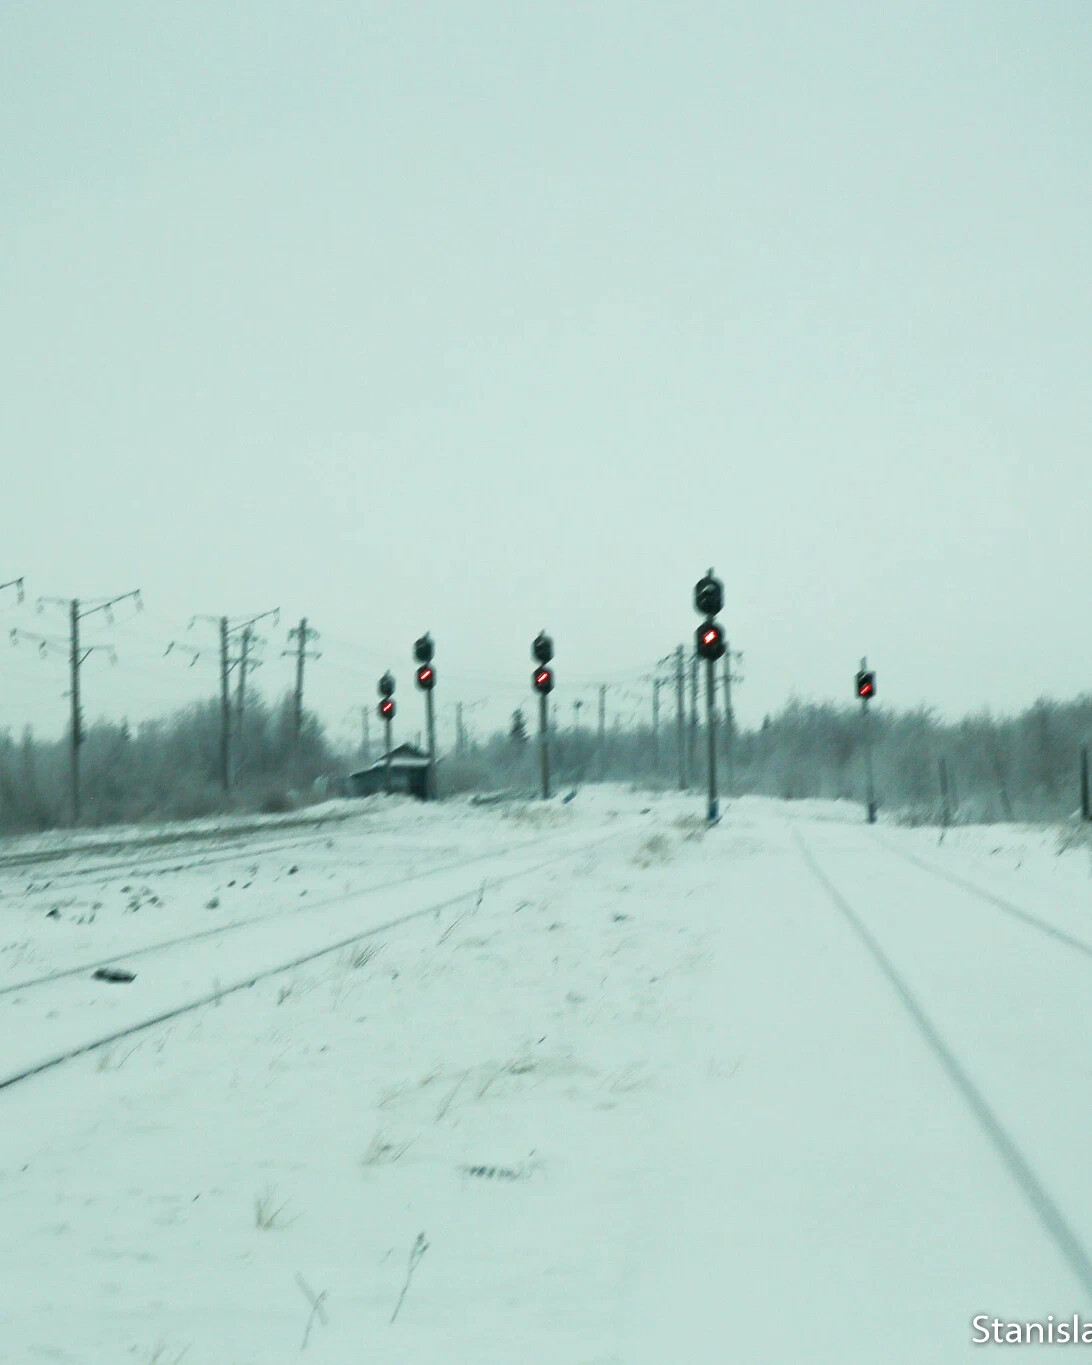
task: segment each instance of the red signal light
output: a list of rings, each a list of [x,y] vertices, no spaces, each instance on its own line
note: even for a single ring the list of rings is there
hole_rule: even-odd
[[[871,671],[860,671],[856,677],[856,693],[859,699],[871,699],[875,694],[875,674]]]
[[[540,667],[533,675],[533,684],[537,691],[543,694],[547,694],[553,689],[553,678],[551,670],[545,667]]]
[[[380,703],[380,713],[385,717],[392,715],[394,710],[394,700],[386,699]]]

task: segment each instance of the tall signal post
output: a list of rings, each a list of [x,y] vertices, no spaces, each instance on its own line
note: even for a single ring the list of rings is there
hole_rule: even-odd
[[[395,689],[395,681],[389,670],[379,679],[378,692],[381,699],[377,709],[385,727],[385,794],[391,794],[392,786],[391,752],[392,748],[392,724],[395,711],[393,696]]]
[[[856,694],[861,702],[862,722],[866,763],[867,787],[867,818],[869,824],[874,824],[876,820],[877,803],[875,795],[871,737],[871,725],[869,719],[869,704],[875,695],[875,673],[868,670],[866,657],[862,657],[860,667],[855,680]]]
[[[554,656],[553,640],[542,630],[532,643],[532,655],[538,665],[532,675],[533,686],[539,697],[539,725],[541,788],[542,799],[548,799],[550,794],[549,750],[548,739],[548,697],[554,686],[553,672],[548,666]]]
[[[434,643],[427,631],[423,636],[417,639],[414,646],[414,655],[418,665],[415,675],[416,684],[425,694],[428,752],[428,765],[426,775],[426,800],[435,800],[435,732],[433,695],[436,679],[435,668],[431,665],[434,654]]]
[[[726,647],[722,629],[714,618],[723,609],[723,584],[709,568],[708,574],[695,584],[694,597],[695,610],[705,618],[696,633],[696,657],[705,658],[707,665],[707,683],[708,803],[707,819],[711,824],[719,820],[716,762],[716,723],[715,682],[716,662],[725,655]]]

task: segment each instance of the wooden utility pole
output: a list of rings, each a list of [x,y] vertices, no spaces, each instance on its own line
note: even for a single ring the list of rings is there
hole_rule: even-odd
[[[464,752],[464,736],[462,716],[462,702],[457,702],[455,707],[456,713],[456,741],[455,750],[457,756],[462,756]]]

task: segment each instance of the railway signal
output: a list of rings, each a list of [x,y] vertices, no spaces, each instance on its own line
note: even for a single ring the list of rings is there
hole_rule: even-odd
[[[856,694],[861,702],[862,723],[864,734],[864,744],[866,764],[867,792],[867,817],[869,825],[876,822],[877,803],[875,793],[871,741],[871,725],[868,717],[869,709],[868,702],[875,697],[875,673],[867,669],[867,658],[862,658],[855,680]]]
[[[388,670],[380,679],[378,685],[378,693],[382,699],[378,706],[378,713],[385,726],[385,792],[389,795],[392,789],[391,756],[392,744],[392,723],[395,712],[395,703],[393,699],[395,688],[395,680]]]
[[[532,656],[538,664],[532,675],[532,684],[539,697],[539,734],[542,799],[548,799],[550,793],[548,735],[548,697],[554,686],[553,671],[547,666],[554,657],[553,640],[542,630],[532,643]]]
[[[426,775],[426,799],[431,800],[435,799],[435,733],[434,710],[432,691],[436,682],[436,676],[432,661],[435,652],[432,637],[427,632],[414,642],[414,656],[418,664],[415,674],[415,681],[418,688],[425,693],[427,734],[428,740],[428,765]]]
[[[694,602],[696,611],[704,617],[710,618],[719,614],[723,607],[723,583],[713,575],[712,568],[695,586]]]
[[[700,657],[710,661],[718,660],[724,656],[726,649],[726,645],[721,627],[714,621],[708,620],[696,631],[697,651]]]
[[[716,722],[715,689],[715,664],[725,654],[727,647],[722,628],[713,618],[722,610],[724,598],[723,585],[711,567],[705,576],[698,580],[694,589],[694,606],[699,615],[705,618],[696,632],[696,654],[707,662],[707,722],[709,787],[707,816],[710,823],[716,822],[719,817],[719,806],[717,786],[715,726]],[[696,726],[696,696],[695,692],[695,722]]]

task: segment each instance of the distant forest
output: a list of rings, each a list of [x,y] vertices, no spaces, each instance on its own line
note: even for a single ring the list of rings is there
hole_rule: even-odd
[[[213,700],[137,726],[101,722],[87,727],[80,749],[82,825],[194,818],[231,810],[280,812],[346,792],[345,778],[372,755],[337,750],[316,716],[306,710],[297,740],[291,694],[271,705],[255,691],[233,721],[230,792],[221,785],[220,702]],[[1092,695],[1067,702],[1039,701],[1014,718],[982,715],[945,723],[926,709],[898,713],[875,704],[868,718],[876,792],[882,817],[910,823],[940,822],[944,814],[940,774],[943,761],[948,785],[947,817],[957,822],[1056,821],[1080,810],[1080,751],[1092,738]],[[755,729],[716,735],[721,792],[726,796],[750,793],[782,798],[866,799],[865,730],[858,707],[794,701]],[[607,729],[601,746],[595,729],[559,726],[550,733],[551,774],[555,790],[604,779],[676,791],[680,784],[678,729],[674,716],[666,715],[655,735],[650,726]],[[71,825],[70,742],[38,740],[27,730],[20,739],[0,731],[0,830],[9,834]],[[439,796],[501,789],[537,794],[539,765],[535,707],[515,712],[508,727],[480,743],[465,738],[461,753],[443,753],[436,777]],[[686,786],[698,794],[706,785],[707,732],[687,719],[683,747]]]

